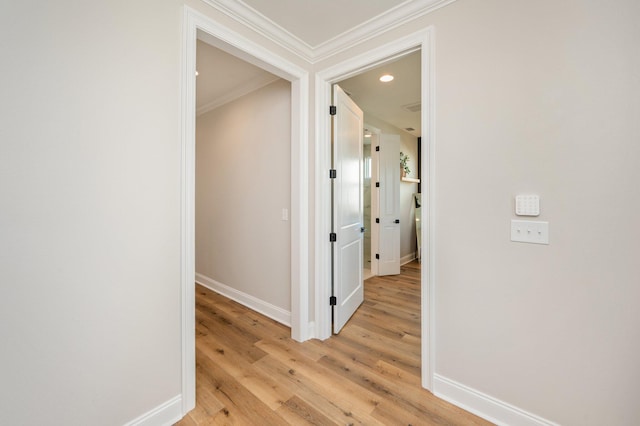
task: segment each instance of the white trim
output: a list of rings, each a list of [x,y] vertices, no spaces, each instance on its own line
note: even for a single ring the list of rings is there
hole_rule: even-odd
[[[308,72],[266,48],[242,36],[216,21],[187,6],[183,6],[184,16],[180,78],[181,82],[181,269],[182,319],[181,323],[182,341],[182,413],[186,413],[195,407],[195,222],[195,85],[196,39],[200,39],[291,82],[292,109],[291,116],[291,307],[291,333],[294,340],[303,341],[313,337],[309,332],[309,245],[308,225],[309,217],[308,188],[308,169],[309,107]]]
[[[256,297],[219,282],[202,274],[196,273],[196,283],[237,302],[274,320],[288,327],[291,327],[291,312],[269,303]]]
[[[329,171],[331,167],[330,120],[328,112],[328,108],[331,103],[331,82],[329,77],[323,78],[322,74],[316,74],[315,83],[316,114],[315,121],[315,170],[316,174],[314,187],[315,199],[315,227],[314,231],[315,247],[315,269],[314,273],[315,293],[315,321],[316,325],[315,338],[326,339],[331,336],[331,309],[329,301],[332,294],[331,287],[331,244],[329,240],[329,235],[332,231],[331,226],[331,183],[329,177]]]
[[[424,256],[421,270],[422,308],[421,338],[422,342],[422,386],[429,390],[433,390],[433,375],[435,371],[435,300],[434,296],[435,276],[433,269],[435,263],[434,236],[433,227],[435,191],[435,102],[434,31],[433,26],[379,47],[320,71],[316,75],[315,87],[316,93],[316,124],[315,147],[316,158],[315,203],[315,216],[316,220],[315,235],[316,246],[315,259],[315,286],[316,338],[325,339],[331,337],[331,309],[328,302],[331,292],[331,283],[330,279],[331,263],[330,255],[331,249],[328,236],[331,231],[330,210],[331,201],[328,174],[330,166],[330,120],[327,112],[330,104],[331,84],[362,72],[375,66],[418,49],[422,50],[422,79],[421,102],[423,106],[421,113],[422,127],[428,131],[422,138],[422,156],[423,174],[430,177],[423,185],[423,202],[427,202],[426,208],[421,209],[423,228],[422,240],[429,249],[428,256]]]
[[[241,0],[203,0],[203,1],[229,17],[251,29],[267,39],[313,64],[351,48],[355,45],[366,41],[383,33],[434,11],[452,3],[457,0],[408,0],[348,30],[314,46],[305,42]]]
[[[316,324],[314,321],[310,321],[308,324],[308,328],[307,332],[309,336],[312,336],[309,338],[313,338],[315,336],[316,330]]]
[[[158,406],[148,412],[125,424],[125,426],[154,426],[161,425],[166,426],[174,424],[183,417],[181,396],[178,395],[173,398]]]
[[[374,218],[379,217],[379,210],[380,206],[379,199],[379,191],[374,190],[372,186],[371,195],[371,221],[369,225],[371,230],[371,254],[370,258],[371,266],[371,276],[377,276],[379,272],[379,259],[376,258],[376,253],[379,253],[380,227],[379,223],[376,223]],[[375,182],[379,180],[379,151],[376,151],[374,147],[380,145],[381,134],[382,134],[381,130],[365,123],[365,128],[369,130],[372,135],[371,142],[371,183]]]
[[[416,259],[416,255],[415,252],[414,252],[400,258],[400,264],[403,265],[404,265],[411,262]]]
[[[230,91],[208,103],[197,108],[196,115],[199,116],[220,107],[237,99],[262,88],[280,79],[270,75],[266,75],[260,78],[256,78]]]
[[[442,376],[436,374],[434,378],[434,394],[439,397],[457,406],[475,414],[489,421],[498,425],[525,426],[558,426],[558,424],[516,407],[496,398],[490,396],[477,390]]]
[[[302,342],[315,337],[309,333],[309,274],[309,255],[310,251],[309,230],[309,148],[309,90],[308,75],[305,71],[299,78],[291,82],[291,132],[292,136],[291,159],[291,205],[292,213],[290,217],[291,222],[291,317],[292,339]]]
[[[301,57],[310,62],[313,62],[314,54],[311,46],[245,3],[239,0],[202,0],[229,17],[249,28],[276,44]]]
[[[421,165],[427,165],[427,170],[421,170],[421,176],[428,176],[428,181],[421,184],[422,193],[421,197],[422,203],[421,213],[422,247],[428,247],[427,256],[421,255],[422,266],[421,271],[421,299],[421,333],[422,373],[422,387],[433,390],[433,379],[436,369],[436,301],[435,297],[436,281],[436,245],[435,220],[436,216],[435,205],[437,183],[436,178],[436,117],[435,112],[436,100],[435,29],[431,27],[426,31],[421,53],[421,120],[422,124],[421,149]]]
[[[195,271],[195,119],[195,95],[196,39],[197,29],[194,17],[190,9],[185,7],[184,12],[182,51],[180,68],[181,90],[181,268],[181,314],[182,372],[181,395],[183,415],[195,408],[196,403],[195,392]]]
[[[393,8],[326,41],[318,45],[313,47],[313,54],[312,63],[318,62],[334,55],[342,52],[356,45],[378,36],[383,33],[391,30],[452,3],[457,0],[408,0]]]

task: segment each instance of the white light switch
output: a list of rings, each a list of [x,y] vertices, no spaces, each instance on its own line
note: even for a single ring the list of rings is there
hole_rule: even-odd
[[[511,241],[520,242],[539,244],[549,244],[549,227],[548,222],[536,221],[512,220],[511,223]]]

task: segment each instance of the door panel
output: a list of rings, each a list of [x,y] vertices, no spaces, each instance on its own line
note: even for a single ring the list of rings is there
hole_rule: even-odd
[[[349,98],[339,86],[335,85],[333,96],[336,113],[333,117],[333,161],[336,177],[333,181],[333,229],[337,236],[333,248],[333,294],[336,298],[336,304],[333,308],[333,331],[337,334],[362,302],[364,297],[362,276],[363,234],[361,230],[363,225],[363,176],[362,172],[363,142],[363,114],[359,107]]]
[[[380,215],[379,259],[378,270],[378,275],[395,275],[400,274],[400,180],[400,167],[399,163],[400,147],[400,135],[382,134],[380,140],[379,165],[379,173],[380,185],[379,189]]]

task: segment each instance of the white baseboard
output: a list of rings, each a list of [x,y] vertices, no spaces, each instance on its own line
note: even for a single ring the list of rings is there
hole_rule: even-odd
[[[558,426],[557,424],[521,409],[457,382],[439,375],[435,373],[434,378],[434,395],[479,416],[489,421],[498,425],[521,426]]]
[[[404,256],[400,258],[400,264],[403,265],[408,263],[416,259],[416,255],[415,252]]]
[[[156,426],[160,425],[164,426],[168,426],[172,425],[178,421],[183,417],[182,408],[182,398],[180,394],[133,420],[125,424],[125,426]]]
[[[230,287],[217,281],[196,272],[196,282],[201,285],[211,290],[237,302],[274,320],[291,328],[291,312],[285,310],[281,308],[259,299],[253,296]]]

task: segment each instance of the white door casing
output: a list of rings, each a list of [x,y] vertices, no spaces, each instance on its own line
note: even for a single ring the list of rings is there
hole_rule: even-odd
[[[333,116],[333,167],[336,171],[336,176],[333,180],[333,231],[336,235],[336,241],[333,245],[333,294],[335,298],[333,309],[333,332],[337,334],[364,300],[362,269],[363,259],[363,129],[364,122],[362,111],[338,85],[334,85],[333,96],[336,112]]]
[[[400,170],[399,166],[400,136],[382,133],[380,139],[380,149],[378,153],[379,169],[379,185],[378,190],[379,198],[379,241],[378,252],[379,256],[378,265],[378,275],[395,275],[400,274],[400,236],[401,232],[400,217]]]

